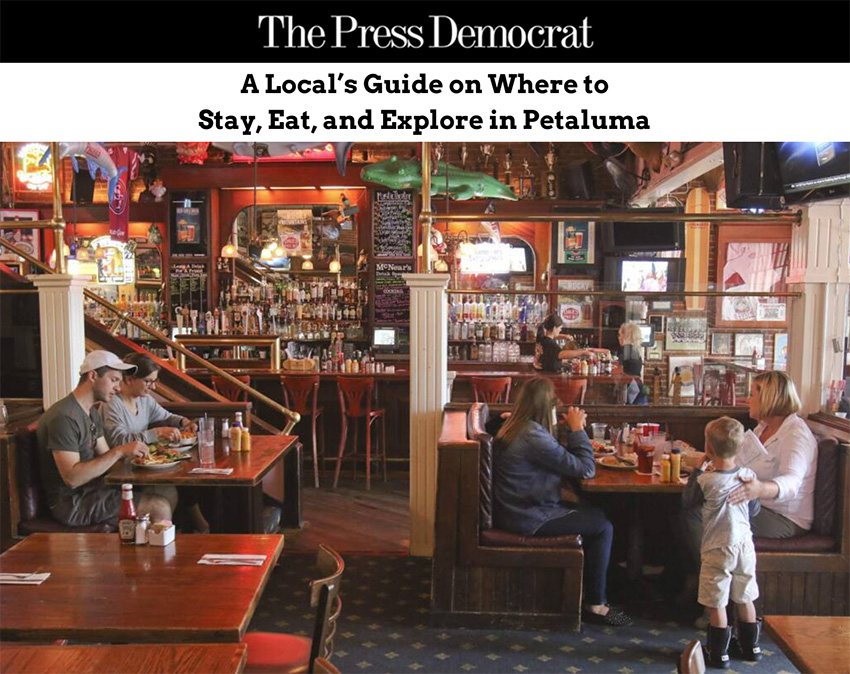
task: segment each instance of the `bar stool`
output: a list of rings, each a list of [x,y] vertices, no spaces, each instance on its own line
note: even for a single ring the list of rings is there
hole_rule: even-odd
[[[227,379],[214,375],[211,378],[213,390],[220,395],[232,402],[248,402],[248,393],[238,387]],[[246,385],[250,386],[251,382],[250,376],[245,375],[243,376],[235,376],[235,378]]]
[[[303,421],[306,416],[310,416],[312,435],[312,448],[314,479],[315,488],[319,488],[319,474],[317,442],[317,421],[323,412],[323,407],[318,405],[318,394],[321,378],[317,375],[283,375],[281,381],[284,403],[286,407],[300,414]],[[323,423],[320,431],[322,459],[326,460],[325,449],[325,431]]]
[[[588,385],[588,379],[574,379],[562,377],[552,377],[551,380],[555,389],[556,394],[562,405],[583,405]]]
[[[474,403],[482,402],[494,404],[509,402],[510,390],[512,381],[511,377],[472,377],[471,381],[474,397]]]
[[[339,376],[337,380],[338,392],[342,417],[342,429],[334,478],[333,489],[337,488],[347,438],[349,418],[354,420],[354,474],[356,478],[356,461],[359,420],[362,418],[366,420],[366,489],[371,490],[371,426],[376,419],[381,421],[381,434],[379,438],[380,450],[380,458],[383,464],[383,480],[387,479],[385,409],[372,409],[375,381],[373,377],[349,376]]]

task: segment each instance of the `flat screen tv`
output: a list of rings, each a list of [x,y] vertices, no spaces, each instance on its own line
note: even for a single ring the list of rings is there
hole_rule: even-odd
[[[602,223],[602,231],[603,249],[609,253],[626,253],[646,251],[680,250],[684,248],[684,222],[639,222],[633,221],[621,222],[613,221]],[[682,213],[682,208],[666,208],[664,209],[640,209],[640,213],[650,215],[654,213]]]
[[[838,198],[850,196],[850,142],[778,142],[776,146],[780,174],[787,203],[793,203]]]
[[[609,257],[605,259],[604,283],[608,289],[627,292],[644,292],[649,293],[679,290],[682,282],[684,267],[684,260],[680,258],[619,258]]]

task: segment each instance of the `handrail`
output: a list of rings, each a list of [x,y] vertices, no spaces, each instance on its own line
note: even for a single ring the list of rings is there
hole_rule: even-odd
[[[281,434],[288,435],[292,429],[300,420],[300,414],[289,409],[248,385],[186,348],[132,316],[122,311],[112,303],[94,292],[84,288],[83,293],[87,298],[96,302],[121,319],[134,325],[147,334],[159,340],[179,353],[190,358],[212,373],[225,379],[258,400],[268,405],[283,415],[288,420]],[[7,241],[3,241],[2,246],[25,259],[38,268],[48,273],[56,273],[40,261]]]

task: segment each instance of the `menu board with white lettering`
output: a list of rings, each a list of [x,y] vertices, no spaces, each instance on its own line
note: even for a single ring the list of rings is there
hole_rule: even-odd
[[[413,273],[415,265],[411,262],[376,262],[375,267],[375,289],[374,320],[375,324],[384,323],[410,323],[410,300],[409,289],[401,275]]]
[[[413,257],[414,209],[414,197],[412,192],[400,190],[376,190],[374,194],[373,217],[374,257],[393,258]]]

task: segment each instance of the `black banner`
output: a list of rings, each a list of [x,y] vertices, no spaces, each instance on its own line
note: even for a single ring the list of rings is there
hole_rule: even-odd
[[[705,63],[801,63],[850,62],[850,4],[845,0],[700,0],[673,2],[667,0],[558,2],[536,0],[521,2],[329,2],[291,3],[260,1],[195,2],[188,0],[135,2],[4,0],[0,3],[0,62],[267,63],[436,62],[449,63],[602,63],[625,62],[662,63],[684,62]]]

